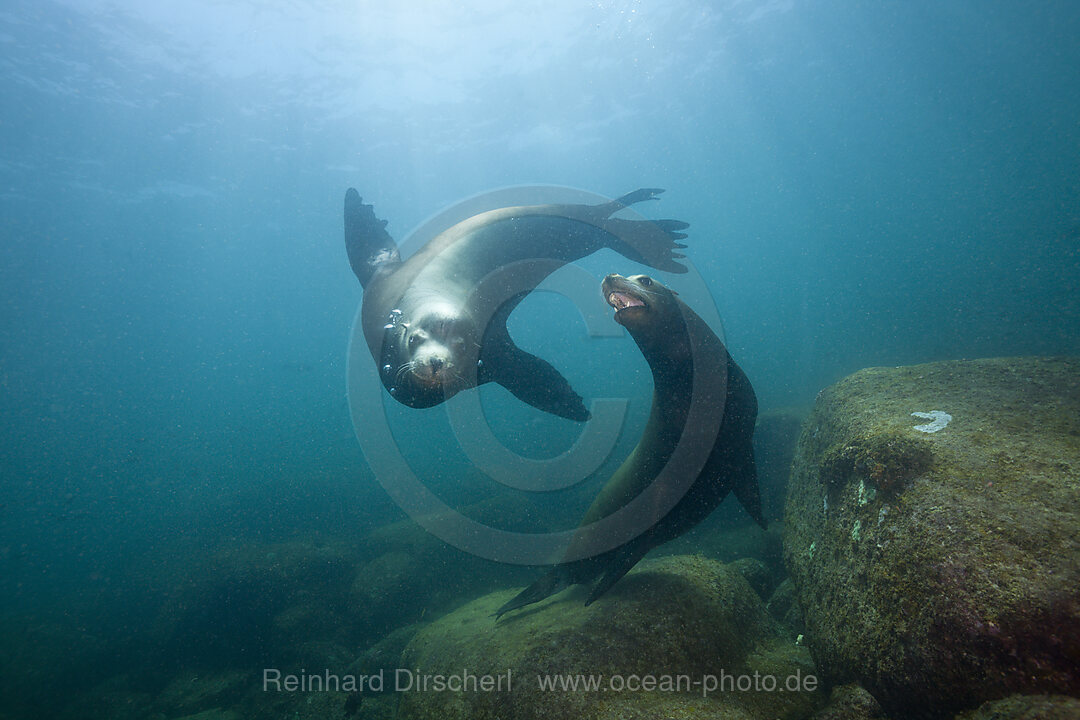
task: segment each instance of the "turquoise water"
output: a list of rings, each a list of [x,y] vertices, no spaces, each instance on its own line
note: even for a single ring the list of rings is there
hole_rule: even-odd
[[[0,609],[9,638],[30,626],[62,641],[83,632],[123,639],[123,667],[141,662],[140,632],[161,616],[165,590],[188,564],[230,542],[273,542],[313,533],[346,539],[403,516],[371,476],[350,424],[345,382],[346,348],[361,294],[341,246],[344,189],[355,186],[399,241],[432,214],[477,193],[513,185],[562,185],[614,197],[639,187],[667,188],[644,215],[690,222],[688,256],[718,307],[730,350],[753,381],[763,409],[809,405],[821,388],[862,367],[990,356],[1076,354],[1080,348],[1080,11],[1074,2],[797,2],[291,3],[8,0],[0,11],[0,324]],[[629,423],[616,451],[626,453],[648,408],[648,369],[627,336],[588,340],[568,302],[539,294],[522,304],[510,325],[522,344],[555,363],[587,399],[620,395],[631,399]],[[484,388],[492,428],[509,446],[540,458],[566,450],[579,429],[519,405],[496,388]],[[405,451],[419,472],[450,502],[474,503],[488,492],[453,446],[407,442]],[[36,668],[19,692],[37,698],[50,694],[49,659],[18,651],[8,667]],[[442,417],[389,405],[390,424],[428,439]],[[607,251],[582,264],[593,275],[641,270]]]

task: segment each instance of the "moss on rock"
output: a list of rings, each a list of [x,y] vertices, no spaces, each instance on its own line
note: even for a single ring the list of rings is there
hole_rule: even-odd
[[[1075,720],[1080,717],[1080,699],[1058,695],[1016,695],[1004,699],[987,702],[974,711],[966,712],[956,716],[956,720]]]
[[[802,432],[792,469],[785,523],[785,562],[797,585],[809,644],[822,673],[832,682],[860,681],[891,713],[907,717],[943,717],[1011,693],[1059,692],[1080,694],[1080,382],[1080,360],[1021,358],[947,362],[900,368],[872,368],[858,372],[822,392]],[[914,428],[924,423],[911,413],[946,412],[954,418],[943,430],[930,434]]]
[[[873,696],[863,688],[855,683],[833,687],[827,706],[813,716],[813,720],[875,720],[883,717],[882,710],[879,704]]]
[[[583,607],[585,588],[577,587],[496,622],[491,616],[515,591],[498,592],[479,599],[438,620],[417,633],[403,655],[402,665],[425,674],[459,674],[465,669],[477,675],[511,673],[511,692],[401,692],[397,718],[404,720],[426,718],[624,718],[650,717],[807,718],[822,698],[818,692],[716,692],[703,698],[701,683],[685,692],[656,690],[635,692],[541,691],[537,676],[593,676],[609,687],[608,680],[682,675],[699,680],[706,675],[753,673],[806,678],[814,673],[809,654],[783,637],[759,598],[736,569],[700,557],[680,556],[644,562],[592,606]]]

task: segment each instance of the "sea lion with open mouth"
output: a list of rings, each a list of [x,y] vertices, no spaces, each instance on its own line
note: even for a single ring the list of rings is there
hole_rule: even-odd
[[[610,217],[626,206],[656,197],[662,189],[641,189],[600,205],[547,205],[508,207],[480,213],[442,232],[404,262],[396,245],[370,205],[365,205],[355,188],[346,192],[344,208],[345,243],[352,268],[363,287],[362,322],[364,335],[386,388],[396,400],[415,409],[437,405],[461,390],[488,382],[497,382],[525,402],[547,412],[581,422],[590,417],[581,398],[558,371],[547,362],[516,347],[506,330],[506,321],[513,308],[546,277],[558,268],[607,246],[628,258],[667,272],[687,272],[677,260],[687,224],[676,220],[630,220]]]
[[[670,290],[650,277],[609,275],[603,280],[602,293],[615,311],[615,320],[629,331],[650,366],[654,386],[651,410],[644,433],[634,450],[607,482],[585,514],[567,554],[582,558],[559,564],[500,608],[495,616],[535,603],[570,585],[599,581],[590,592],[585,605],[591,604],[625,575],[649,550],[679,536],[706,518],[731,491],[759,526],[765,527],[757,481],[752,442],[757,410],[756,396],[748,379],[728,353],[725,346],[708,325]],[[704,459],[699,472],[670,510],[650,527],[619,547],[587,557],[573,551],[596,541],[589,526],[622,509],[655,482],[681,443],[698,443],[692,450]],[[694,433],[687,423],[693,403],[724,403],[717,433]],[[694,374],[703,372],[712,382],[706,384],[717,397],[694,397]]]

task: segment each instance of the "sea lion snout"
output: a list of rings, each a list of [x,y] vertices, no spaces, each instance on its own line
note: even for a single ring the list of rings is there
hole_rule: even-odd
[[[409,330],[406,345],[409,369],[415,380],[428,387],[442,386],[445,390],[449,390],[461,381],[459,369],[468,364],[464,356],[467,352],[466,329],[459,318],[443,306],[437,306],[429,309],[428,313],[414,322]]]
[[[626,316],[627,311],[638,312],[649,309],[647,298],[648,291],[644,287],[647,279],[649,286],[653,282],[646,276],[635,276],[628,278],[615,274],[610,274],[603,280],[601,289],[607,303],[615,309],[616,319],[620,320]]]
[[[414,377],[419,381],[427,385],[438,385],[443,384],[454,377],[455,367],[454,356],[452,350],[441,342],[427,335],[422,341],[410,347],[412,358],[409,366]]]

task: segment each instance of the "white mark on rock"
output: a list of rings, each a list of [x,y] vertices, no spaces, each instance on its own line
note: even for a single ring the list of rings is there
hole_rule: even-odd
[[[932,421],[927,424],[914,426],[913,429],[926,433],[935,433],[945,428],[952,419],[952,416],[940,410],[933,410],[928,413],[922,412],[912,412],[911,416]]]
[[[875,500],[877,492],[875,488],[871,485],[868,485],[865,480],[861,478],[858,490],[858,502],[860,506],[864,506]]]

